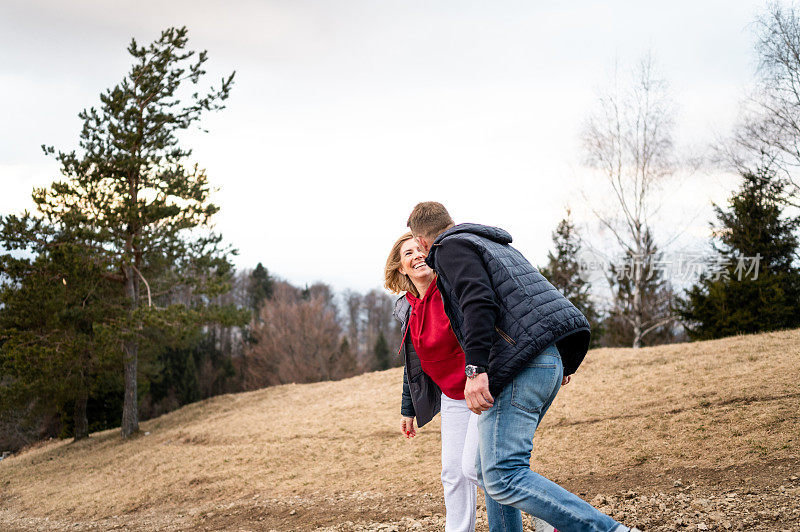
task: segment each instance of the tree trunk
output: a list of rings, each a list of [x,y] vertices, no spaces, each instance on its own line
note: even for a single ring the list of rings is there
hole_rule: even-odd
[[[645,286],[645,270],[646,266],[649,262],[650,258],[646,253],[646,246],[644,242],[645,236],[638,222],[635,225],[636,229],[634,236],[636,244],[636,252],[633,258],[633,299],[632,303],[633,331],[633,348],[640,348],[642,345],[642,335],[644,320],[644,305],[643,294]]]
[[[123,345],[124,359],[124,395],[121,432],[123,438],[127,438],[138,431],[138,402],[137,383],[138,361],[138,341],[132,338],[125,341]],[[138,303],[138,285],[136,275],[132,267],[128,266],[126,270],[126,295],[130,300],[132,314]]]
[[[642,316],[641,293],[641,289],[637,288],[634,297],[633,314],[634,314],[633,337],[633,341],[632,348],[640,348],[642,345]]]
[[[137,386],[138,356],[138,346],[135,341],[131,340],[124,343],[124,396],[121,432],[124,439],[138,431],[138,409]]]
[[[74,415],[74,437],[73,441],[77,441],[88,437],[88,423],[87,412],[88,392],[84,386],[82,388],[75,400]]]

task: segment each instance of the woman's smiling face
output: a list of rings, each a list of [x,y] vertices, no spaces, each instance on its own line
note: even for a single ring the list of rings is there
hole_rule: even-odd
[[[424,262],[426,255],[422,250],[416,240],[412,238],[405,241],[402,245],[400,251],[400,259],[401,263],[400,272],[409,276],[412,281],[422,282],[423,284],[433,276],[433,270]]]

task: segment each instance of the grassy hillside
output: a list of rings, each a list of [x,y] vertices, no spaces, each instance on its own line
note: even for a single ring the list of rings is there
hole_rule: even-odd
[[[436,528],[444,511],[441,497],[438,418],[409,441],[399,434],[400,368],[335,382],[280,386],[247,393],[215,397],[141,424],[143,434],[123,442],[117,429],[96,433],[83,442],[49,441],[0,462],[0,529],[80,530],[98,528],[249,530],[366,529],[385,522],[399,530]],[[670,530],[703,521],[708,529],[800,529],[800,351],[800,329],[711,341],[638,349],[601,349],[591,351],[572,383],[562,389],[535,437],[533,467],[610,512],[647,528]]]

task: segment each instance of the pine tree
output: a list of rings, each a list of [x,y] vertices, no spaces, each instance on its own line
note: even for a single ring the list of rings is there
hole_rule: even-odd
[[[274,286],[274,280],[269,274],[268,270],[259,262],[254,270],[250,274],[250,280],[248,294],[249,305],[253,313],[253,316],[257,318],[259,311],[265,300],[272,297]]]
[[[374,357],[376,366],[376,370],[384,370],[390,368],[390,352],[386,338],[382,330],[379,333],[374,349]]]
[[[591,345],[596,346],[602,334],[601,323],[599,315],[591,299],[589,291],[591,287],[590,283],[582,279],[580,273],[580,266],[578,258],[582,246],[580,237],[571,219],[571,212],[567,208],[566,217],[560,221],[556,229],[552,234],[552,239],[555,245],[555,251],[548,252],[548,261],[547,266],[540,268],[540,272],[568,299],[581,311],[590,323],[592,331]]]
[[[636,268],[640,268],[643,281],[641,290],[642,328],[640,340],[642,346],[649,346],[675,342],[682,339],[681,333],[675,329],[675,317],[672,308],[675,299],[675,295],[670,283],[664,278],[664,272],[657,266],[663,260],[663,254],[654,243],[649,229],[645,232],[643,256],[646,260],[626,252],[622,265],[611,265],[609,276],[613,297],[612,304],[603,324],[604,333],[600,345],[609,346],[633,346],[635,341],[634,322],[632,318],[634,297],[633,284],[633,273]]]
[[[0,221],[0,245],[8,251],[0,256],[0,269],[5,273],[0,280],[0,371],[9,381],[0,387],[0,409],[14,409],[32,403],[36,406],[32,414],[39,415],[48,411],[61,411],[76,441],[88,437],[89,428],[87,409],[89,398],[93,391],[102,387],[119,361],[113,348],[98,333],[97,326],[101,321],[114,318],[113,292],[109,282],[100,275],[102,268],[85,256],[81,232],[68,227],[59,229],[26,217],[7,216]]]
[[[347,336],[342,336],[338,354],[335,360],[337,378],[346,378],[355,375],[357,371],[357,367],[356,358],[350,346]]]
[[[697,283],[677,302],[677,311],[684,320],[691,339],[709,339],[744,333],[752,333],[800,326],[800,271],[795,264],[798,251],[797,229],[800,225],[800,217],[783,217],[783,210],[787,198],[785,181],[780,179],[769,168],[760,168],[754,172],[748,171],[742,173],[742,181],[739,191],[730,198],[727,211],[714,205],[718,225],[711,224],[716,237],[712,243],[717,271],[704,272]]]
[[[134,64],[120,83],[100,96],[101,105],[81,112],[80,152],[57,152],[64,180],[33,192],[38,210],[52,223],[69,223],[91,233],[85,253],[110,267],[102,272],[105,278],[114,281],[126,300],[124,317],[106,324],[106,336],[118,342],[123,355],[125,389],[121,433],[125,438],[138,430],[138,400],[137,383],[140,348],[151,338],[160,339],[148,329],[180,333],[182,326],[204,319],[241,319],[229,313],[215,315],[205,302],[227,289],[232,269],[220,236],[209,231],[209,222],[219,208],[209,201],[208,177],[197,165],[187,166],[191,150],[179,146],[179,134],[195,125],[206,112],[223,109],[233,81],[233,74],[222,80],[219,90],[212,87],[203,95],[197,86],[205,73],[206,52],[187,51],[187,28],[166,29],[156,41],[141,47],[133,39],[128,49]],[[44,151],[55,154],[52,146]]]

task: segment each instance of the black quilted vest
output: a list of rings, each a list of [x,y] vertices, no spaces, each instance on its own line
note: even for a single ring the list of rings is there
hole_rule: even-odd
[[[458,340],[463,346],[464,332],[463,315],[446,273],[437,268],[436,259],[437,248],[448,239],[465,239],[475,247],[489,275],[499,310],[496,321],[490,353],[488,373],[491,393],[496,396],[518,371],[550,344],[555,343],[561,354],[565,376],[574,373],[587,353],[590,337],[590,325],[582,313],[565,297],[518,251],[510,245],[512,239],[509,233],[502,229],[476,224],[459,224],[441,234],[433,243],[426,261],[438,274],[438,286],[444,302],[445,311]]]
[[[423,371],[420,360],[413,345],[410,334],[406,334],[411,312],[411,305],[403,294],[395,303],[394,315],[401,323],[401,331],[403,342],[400,349],[404,362],[404,373],[408,385],[407,394],[404,388],[403,401],[410,400],[415,415],[418,427],[422,427],[432,419],[441,409],[441,391],[437,384]]]

